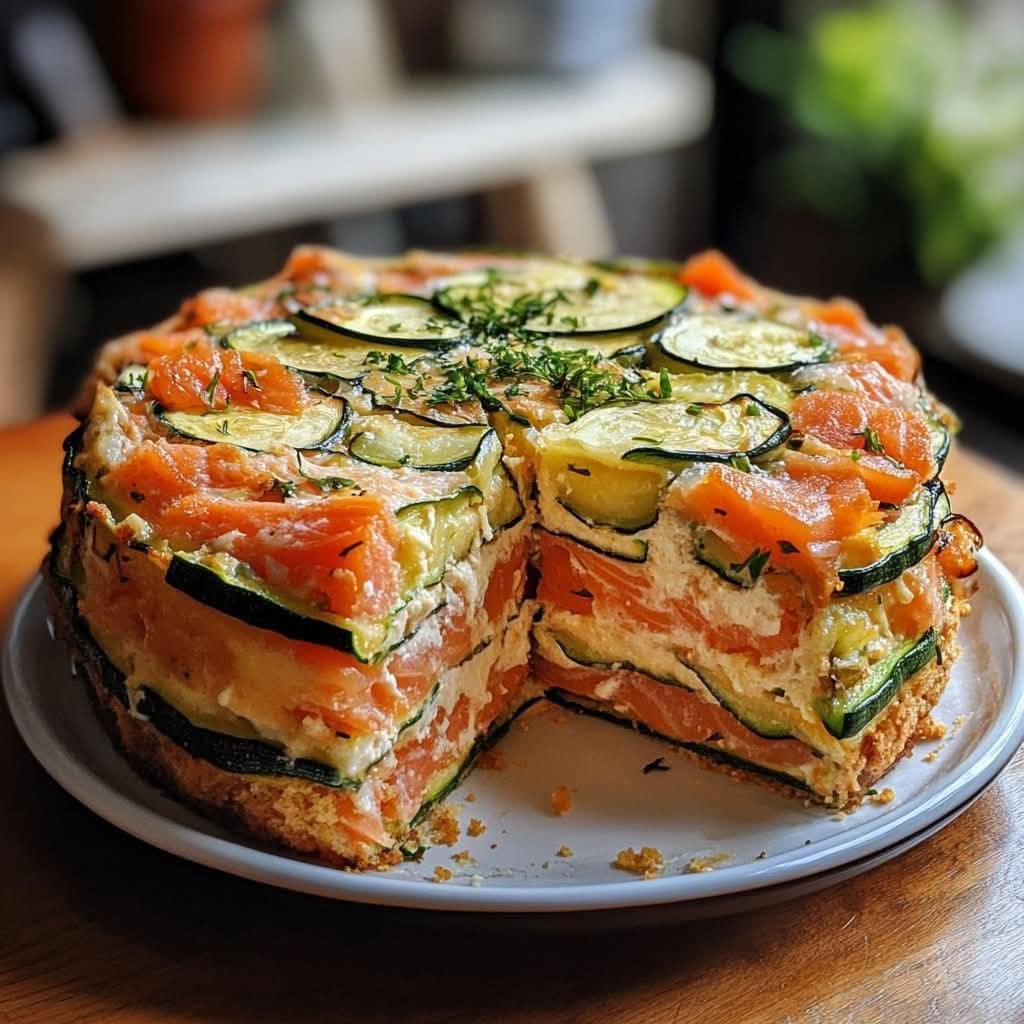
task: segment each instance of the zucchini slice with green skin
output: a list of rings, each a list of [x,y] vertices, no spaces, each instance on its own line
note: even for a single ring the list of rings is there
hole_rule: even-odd
[[[750,731],[763,738],[770,739],[789,739],[793,737],[787,724],[771,717],[739,708],[729,696],[721,682],[705,669],[698,668],[685,660],[678,658],[679,664],[696,676],[720,705]],[[697,692],[692,688],[673,678],[658,675],[641,666],[626,662],[603,660],[593,652],[588,651],[578,644],[556,635],[555,640],[562,653],[570,660],[583,666],[625,670],[638,673],[661,685],[672,686],[692,692]]]
[[[868,566],[840,569],[841,593],[847,595],[860,593],[896,579],[906,570],[921,561],[932,548],[938,527],[950,510],[950,503],[941,482],[935,479],[924,484],[916,497],[902,508],[899,515],[893,522],[872,528],[881,556]]]
[[[241,738],[195,725],[183,714],[152,689],[143,687],[135,707],[137,712],[145,717],[152,726],[191,755],[206,761],[217,768],[232,773],[296,778],[333,788],[357,789],[361,780],[342,777],[333,767],[308,758],[290,758],[281,748],[264,740]]]
[[[820,702],[817,709],[828,731],[838,739],[846,739],[856,735],[869,725],[896,695],[907,680],[935,657],[937,650],[937,636],[934,628],[930,628],[919,639],[902,642],[886,657],[877,662],[861,682]]]
[[[290,319],[271,319],[242,325],[231,330],[220,338],[221,347],[249,351],[270,351],[275,343],[295,335],[297,330],[295,325]]]
[[[715,762],[768,778],[803,792],[814,792],[803,780],[781,771],[769,768],[747,761],[721,749],[700,743],[680,741],[666,734],[657,731],[642,723],[614,713],[605,705],[600,705],[583,697],[554,688],[545,691],[546,699],[576,713],[590,715],[668,743],[675,747],[691,751]]]
[[[400,549],[400,560],[404,566],[411,567],[407,573],[405,593],[411,593],[418,588],[432,586],[443,579],[449,565],[466,557],[479,537],[481,528],[480,507],[485,502],[485,496],[478,486],[468,484],[441,498],[414,502],[400,508],[396,513],[400,529],[404,533],[406,544],[413,549],[408,554]]]
[[[708,528],[695,527],[693,553],[696,561],[715,572],[722,579],[736,586],[746,589],[755,586],[765,565],[769,561],[770,552],[755,548],[748,556],[739,555],[730,544]]]
[[[598,269],[554,264],[547,271],[528,267],[524,269],[474,272],[448,279],[435,295],[435,303],[471,324],[483,321],[507,324],[543,335],[599,336],[611,332],[653,327],[684,300],[687,289],[671,279],[612,273]]]
[[[576,538],[581,543],[585,543],[597,550],[627,561],[642,562],[647,559],[649,545],[647,541],[632,535],[650,527],[656,520],[634,527],[617,527],[599,523],[588,518],[572,507],[563,498],[555,498],[557,504],[592,532],[588,535],[589,543]],[[599,537],[594,537],[595,532]]]
[[[580,644],[558,634],[551,632],[556,644],[563,655],[569,660],[584,667],[607,669],[613,671],[625,671],[638,673],[660,684],[675,687],[692,693],[696,691],[691,687],[675,679],[658,675],[644,668],[629,662],[618,660],[606,660],[595,652],[587,650]],[[684,666],[694,672],[688,664]]]
[[[526,512],[514,479],[503,461],[503,448],[495,432],[491,431],[483,436],[478,454],[473,463],[467,468],[466,473],[470,480],[483,493],[491,533],[496,533],[519,522]]]
[[[300,332],[282,336],[248,334],[236,339],[233,332],[225,337],[224,343],[238,350],[266,353],[274,356],[291,369],[336,380],[358,381],[378,364],[369,360],[370,353],[380,353],[373,358],[386,363],[389,356],[400,357],[407,365],[432,355],[432,351],[424,347],[418,348],[374,343],[333,332],[319,331],[301,324]]]
[[[153,689],[142,686],[135,708],[158,731],[193,755],[207,761],[222,770],[235,773],[292,777],[335,788],[351,788],[359,785],[359,780],[344,779],[333,767],[311,759],[289,757],[277,746],[264,740],[232,736],[195,725]],[[98,644],[77,610],[77,596],[68,582],[51,574],[50,580],[65,611],[67,621],[74,634],[76,648],[87,660],[93,675],[124,708],[130,707],[125,674],[115,667]]]
[[[673,474],[694,462],[730,462],[738,458],[753,459],[783,444],[791,429],[785,413],[750,395],[740,394],[718,403],[663,401],[610,403],[588,412],[570,424],[548,427],[541,439],[542,477],[553,491],[554,498],[589,526],[606,526],[625,533],[645,529],[656,521],[662,495]]]
[[[363,462],[391,468],[407,467],[421,470],[454,471],[464,470],[477,458],[486,437],[494,432],[488,426],[469,424],[445,425],[425,420],[409,412],[360,417],[348,442],[350,454]]]
[[[646,541],[637,541],[636,555],[641,551],[639,545],[642,545],[643,557],[636,557],[632,551],[625,554],[611,548],[606,548],[577,536],[540,526],[535,526],[534,529],[562,539],[570,541],[597,553],[626,562],[637,562],[646,560],[648,546]]]
[[[791,372],[805,365],[826,361],[832,355],[832,346],[825,338],[812,332],[772,321],[748,318],[737,314],[715,313],[684,313],[671,321],[653,340],[663,354],[683,365],[709,370],[755,370],[765,373]]]
[[[588,412],[571,426],[571,437],[581,446],[614,455],[623,460],[659,466],[675,470],[693,462],[729,462],[738,457],[755,458],[780,446],[790,434],[790,424],[787,415],[750,395],[738,395],[720,404],[660,402],[610,403]]]
[[[470,341],[470,333],[464,323],[440,311],[429,300],[416,296],[394,293],[339,300],[300,310],[294,318],[304,336],[323,341],[339,335],[377,344],[426,349],[444,349]]]
[[[270,451],[282,446],[300,450],[326,449],[342,440],[348,421],[349,407],[343,398],[325,398],[314,402],[297,414],[275,413],[235,406],[220,410],[199,413],[168,410],[158,404],[153,405],[153,417],[175,435],[209,443],[227,443],[254,452]]]
[[[245,564],[225,556],[212,559],[199,554],[175,552],[164,576],[167,584],[206,605],[258,628],[275,632],[290,639],[322,645],[352,655],[362,662],[370,663],[383,656],[389,623],[358,624],[323,618],[321,612],[278,595],[262,580],[251,573]]]
[[[604,334],[557,336],[552,336],[543,343],[555,351],[586,351],[626,366],[641,366],[646,358],[646,347],[643,335],[639,335],[634,331],[623,331]]]
[[[941,473],[951,448],[952,438],[950,430],[931,413],[925,413],[932,445],[933,458],[935,462],[935,475]]]

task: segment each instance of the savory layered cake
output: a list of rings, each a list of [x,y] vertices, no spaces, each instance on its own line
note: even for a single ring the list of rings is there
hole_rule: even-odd
[[[922,387],[918,354],[898,329],[875,327],[852,302],[799,299],[756,285],[716,252],[676,265],[631,260],[600,264],[527,256],[413,254],[373,261],[311,246],[297,250],[277,277],[240,290],[212,289],[189,300],[165,323],[107,344],[82,399],[83,425],[68,439],[62,517],[45,569],[59,626],[112,738],[137,768],[185,801],[255,836],[344,866],[381,866],[416,852],[428,838],[423,820],[516,714],[542,697],[666,738],[709,766],[841,808],[852,806],[911,747],[948,680],[981,536],[953,511],[940,476],[955,419]]]

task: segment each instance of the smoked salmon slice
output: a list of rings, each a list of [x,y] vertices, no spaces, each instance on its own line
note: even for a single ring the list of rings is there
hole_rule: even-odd
[[[660,681],[631,670],[584,666],[564,667],[537,655],[534,659],[534,671],[538,679],[545,684],[599,703],[611,705],[616,711],[666,737],[685,743],[724,742],[731,753],[746,760],[783,768],[800,766],[813,760],[811,747],[797,739],[768,739],[759,736],[744,725],[722,706],[709,703],[693,692]],[[611,697],[600,696],[614,686]]]
[[[202,341],[186,345],[181,351],[158,357],[149,366],[148,386],[153,396],[168,409],[176,411],[224,410],[229,404],[275,413],[298,413],[307,405],[308,395],[300,377],[283,366],[277,358],[269,354],[226,349]]]
[[[789,415],[794,428],[842,451],[864,451],[893,459],[914,472],[920,482],[929,479],[935,471],[931,437],[926,420],[920,410],[895,407],[852,392],[816,390],[796,396]]]

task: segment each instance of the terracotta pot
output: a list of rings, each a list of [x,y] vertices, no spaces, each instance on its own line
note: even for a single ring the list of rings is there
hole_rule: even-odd
[[[134,111],[148,116],[178,118],[214,118],[235,116],[250,111],[261,94],[267,63],[267,39],[266,16],[269,0],[108,0],[110,30],[114,49],[111,58],[125,100]]]

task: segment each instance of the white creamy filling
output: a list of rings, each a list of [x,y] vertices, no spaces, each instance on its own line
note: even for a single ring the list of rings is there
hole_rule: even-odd
[[[771,636],[779,633],[783,610],[776,596],[763,585],[743,588],[724,580],[708,567],[696,561],[693,554],[694,542],[689,522],[671,510],[663,509],[656,523],[648,529],[623,536],[588,526],[556,501],[547,489],[541,489],[539,502],[542,526],[552,531],[576,538],[594,547],[607,548],[609,544],[644,542],[648,544],[647,559],[641,563],[622,563],[627,571],[633,564],[649,589],[645,600],[654,608],[665,607],[668,601],[691,600],[706,619],[714,623],[736,622],[756,635]],[[677,629],[686,632],[688,627],[681,622]]]

